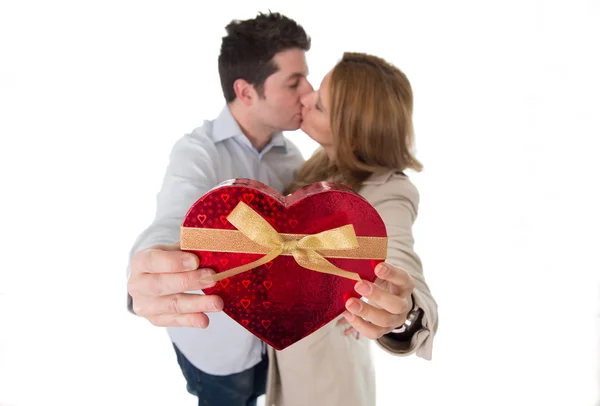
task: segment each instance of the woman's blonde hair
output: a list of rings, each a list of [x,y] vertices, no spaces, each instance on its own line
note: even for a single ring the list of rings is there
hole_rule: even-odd
[[[412,121],[413,101],[412,88],[407,78],[399,69],[380,58],[371,55],[359,53],[344,53],[342,60],[333,69],[330,85],[330,121],[333,146],[335,153],[335,158],[331,162],[322,147],[301,167],[294,181],[286,188],[286,193],[290,193],[299,188],[309,184],[326,180],[345,183],[355,191],[359,190],[363,183],[373,172],[383,169],[407,170],[422,171],[422,164],[412,155],[413,141],[413,125]]]

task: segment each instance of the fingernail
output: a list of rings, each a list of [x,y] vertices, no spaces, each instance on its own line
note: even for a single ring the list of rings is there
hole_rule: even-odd
[[[358,313],[360,311],[361,307],[361,306],[358,300],[351,300],[350,303],[347,304],[347,308],[350,312],[354,313]]]
[[[379,265],[378,263],[375,273],[380,277],[384,277],[388,275],[389,273],[389,267],[384,263],[380,263]]]
[[[196,258],[192,256],[186,256],[186,258],[184,260],[184,267],[189,270],[193,270],[197,268],[198,266],[198,264]]]
[[[213,282],[211,278],[211,276],[215,274],[215,272],[211,270],[205,269],[200,272],[200,277],[202,281],[207,282]]]
[[[368,283],[361,281],[356,284],[355,288],[358,293],[364,296],[370,294],[372,291],[372,286]]]
[[[218,311],[224,310],[223,309],[223,303],[221,299],[217,298],[217,299],[212,301],[212,304],[213,310]]]
[[[200,328],[204,328],[204,320],[201,318],[197,317],[195,320],[195,325]]]

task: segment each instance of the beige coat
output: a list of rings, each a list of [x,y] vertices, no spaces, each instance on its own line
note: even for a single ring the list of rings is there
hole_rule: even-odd
[[[336,326],[337,319],[281,352],[269,347],[269,370],[266,406],[375,406],[375,377],[370,351],[370,340],[362,337],[358,340],[352,335],[344,336],[344,330],[347,326]],[[414,335],[408,348],[384,336],[375,342],[390,354],[405,356],[416,352],[417,356],[431,360],[433,339],[438,325],[437,305],[424,279],[421,261],[413,249],[412,226],[417,216],[419,200],[418,191],[405,175],[391,171],[386,171],[372,175],[366,182],[359,193],[371,203],[381,216],[386,226],[388,238],[388,253],[386,262],[402,268],[410,274],[415,283],[414,297],[417,305],[424,309],[423,328]]]

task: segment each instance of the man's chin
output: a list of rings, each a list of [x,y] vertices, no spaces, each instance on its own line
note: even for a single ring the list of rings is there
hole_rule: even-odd
[[[295,123],[291,123],[286,127],[282,130],[285,131],[296,131],[302,128],[302,120],[299,120],[301,121]]]

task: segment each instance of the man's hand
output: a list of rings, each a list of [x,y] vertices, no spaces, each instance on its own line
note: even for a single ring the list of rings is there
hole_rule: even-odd
[[[353,297],[347,301],[344,316],[356,331],[371,339],[377,339],[399,327],[404,323],[408,314],[412,307],[412,301],[411,294],[414,289],[414,283],[409,275],[403,270],[388,264],[381,263],[374,269],[378,278],[374,284],[364,280],[355,284],[355,290],[370,302],[368,303]]]
[[[205,313],[223,310],[223,301],[219,296],[211,295],[189,294],[183,292],[204,289],[214,286],[214,282],[200,281],[201,277],[214,271],[206,269],[197,269],[200,261],[196,255],[181,251],[179,243],[171,245],[157,245],[135,253],[131,261],[131,272],[128,284],[128,291],[133,300],[133,309],[136,314],[145,318],[157,326],[179,326],[207,328],[209,320]]]

